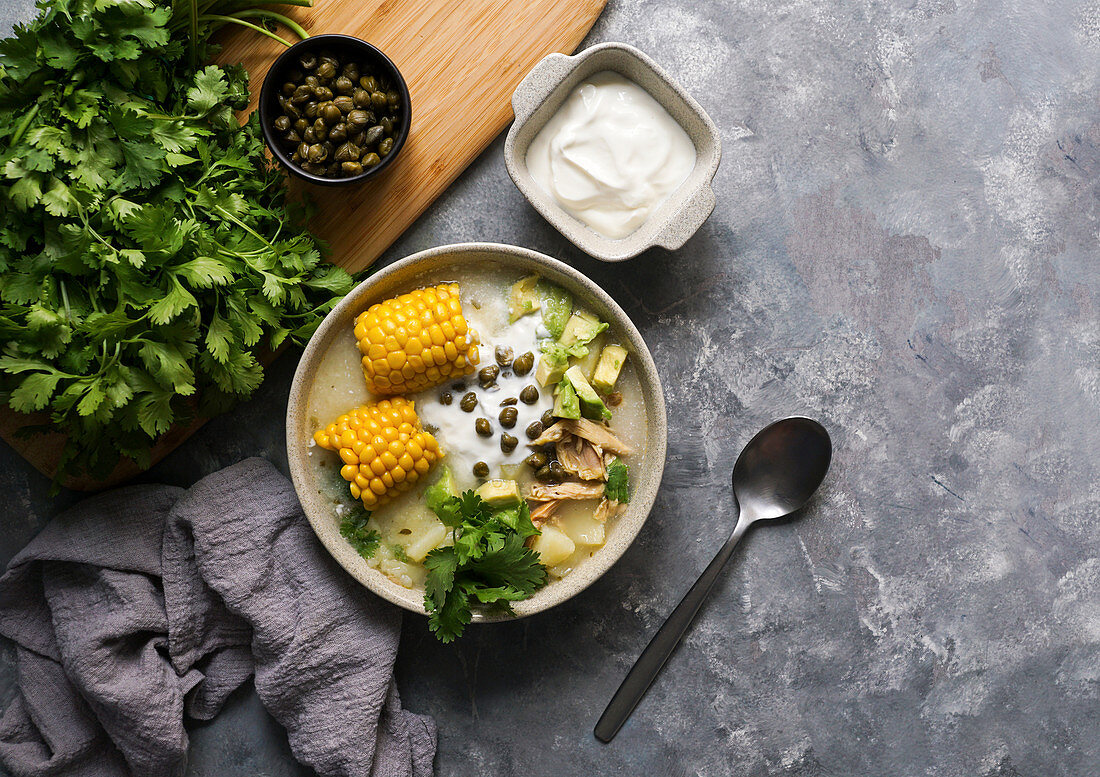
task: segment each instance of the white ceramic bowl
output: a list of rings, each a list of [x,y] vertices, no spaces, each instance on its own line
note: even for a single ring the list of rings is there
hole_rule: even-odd
[[[612,42],[596,45],[576,55],[551,54],[535,65],[514,92],[512,102],[515,119],[505,141],[505,163],[511,179],[537,211],[579,248],[597,259],[610,262],[626,260],[654,246],[673,250],[681,248],[713,212],[715,197],[711,184],[721,159],[721,143],[718,129],[699,104],[650,58],[637,49],[625,44]],[[697,156],[695,167],[687,179],[636,231],[621,239],[611,239],[599,234],[564,210],[532,177],[526,163],[527,150],[533,139],[582,80],[602,71],[614,71],[635,82],[657,100],[684,129],[694,144]]]
[[[336,338],[351,337],[354,317],[372,304],[412,289],[421,275],[468,263],[494,262],[523,274],[536,273],[566,289],[623,337],[638,376],[646,406],[647,448],[632,455],[631,470],[634,492],[626,511],[609,526],[606,544],[565,577],[547,585],[529,599],[515,604],[516,615],[525,616],[547,609],[576,595],[607,571],[626,550],[641,529],[653,505],[663,472],[667,438],[665,404],[661,383],[648,348],[626,314],[602,289],[571,267],[535,251],[514,246],[486,243],[470,243],[432,248],[404,258],[373,275],[357,286],[328,314],[308,344],[295,373],[288,404],[286,433],[289,464],[293,482],[306,516],[325,547],[350,574],[376,594],[411,611],[423,613],[423,591],[404,588],[367,564],[339,533],[329,484],[322,482],[308,456],[309,444],[314,432],[307,409],[309,396],[321,359]],[[475,614],[474,621],[497,620],[509,617]]]

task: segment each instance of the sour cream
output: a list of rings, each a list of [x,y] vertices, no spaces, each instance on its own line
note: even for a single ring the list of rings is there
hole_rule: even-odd
[[[607,71],[593,75],[576,89],[530,143],[525,161],[534,180],[566,211],[598,233],[612,239],[624,238],[636,230],[686,179],[696,164],[695,146],[678,122],[648,93],[632,81],[615,72]]]
[[[502,369],[495,385],[489,389],[480,388],[476,374],[424,391],[414,397],[416,409],[422,423],[434,433],[459,484],[462,488],[475,486],[479,481],[472,476],[472,466],[479,461],[487,463],[492,478],[513,477],[505,467],[520,465],[531,452],[527,445],[526,427],[554,406],[552,390],[538,385],[534,369],[524,376],[517,376],[509,369]],[[471,329],[479,333],[480,368],[493,364],[496,345],[512,348],[514,357],[529,352],[534,353],[536,364],[539,356],[538,341],[550,335],[542,326],[541,315],[527,315],[509,324],[506,297],[498,292],[489,294],[478,294],[473,298],[464,297],[464,315]],[[513,406],[517,412],[517,423],[508,430],[500,423],[501,401],[508,397],[516,398],[527,385],[534,386],[539,393],[537,401],[530,405],[518,401]],[[477,395],[478,404],[473,412],[462,411],[458,403],[467,391]],[[507,454],[500,448],[500,437],[503,432],[518,438],[517,447]],[[488,419],[493,432],[491,437],[480,437],[473,426],[478,418]],[[439,398],[443,390],[452,393],[451,405],[443,405]],[[464,383],[464,388],[456,389],[454,383]]]

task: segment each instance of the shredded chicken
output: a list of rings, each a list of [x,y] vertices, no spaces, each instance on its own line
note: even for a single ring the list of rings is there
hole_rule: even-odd
[[[582,480],[607,480],[607,474],[602,455],[592,444],[583,438],[568,434],[556,443],[556,457],[566,471],[576,475]]]
[[[547,429],[535,440],[529,443],[529,447],[539,447],[560,441],[567,433],[583,438],[589,442],[600,452],[608,451],[621,455],[628,455],[633,451],[630,447],[618,439],[607,427],[585,419],[562,419]]]
[[[604,497],[595,509],[593,518],[598,521],[605,522],[610,518],[616,517],[622,510],[625,504]]]
[[[592,482],[588,483],[573,481],[566,481],[557,485],[533,484],[528,499],[541,502],[555,500],[578,500],[598,498],[602,496],[604,491],[604,484],[600,482]]]
[[[541,527],[542,524],[553,516],[561,504],[561,500],[551,500],[538,504],[535,508],[531,510],[530,517],[536,528]]]

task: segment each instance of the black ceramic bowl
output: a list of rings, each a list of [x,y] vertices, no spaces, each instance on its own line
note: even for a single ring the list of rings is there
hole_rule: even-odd
[[[395,64],[379,49],[363,40],[343,34],[320,34],[303,40],[291,46],[277,58],[264,79],[260,92],[259,117],[264,139],[274,157],[294,175],[308,182],[323,186],[337,186],[358,183],[377,177],[392,164],[405,144],[411,125],[411,99],[405,80]],[[273,127],[273,123],[280,113],[279,91],[287,73],[297,66],[298,57],[306,53],[318,54],[323,51],[327,51],[342,59],[353,59],[388,79],[400,94],[402,122],[394,139],[393,149],[380,163],[358,175],[340,178],[323,177],[305,171],[293,162]]]

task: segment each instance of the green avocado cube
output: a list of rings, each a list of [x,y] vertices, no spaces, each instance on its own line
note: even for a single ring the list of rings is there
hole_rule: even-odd
[[[568,380],[563,378],[558,384],[558,392],[555,398],[554,408],[552,412],[555,417],[578,420],[581,416],[580,406],[577,393],[574,388]]]
[[[476,490],[477,495],[489,506],[496,509],[503,509],[518,506],[521,500],[518,484],[515,480],[491,479],[480,485]]]
[[[540,309],[541,302],[537,287],[538,275],[531,275],[519,280],[511,287],[508,306],[509,314],[509,322],[513,323],[524,316]]]
[[[593,314],[583,311],[576,311],[568,320],[558,340],[563,345],[568,346],[578,343],[587,343],[607,327]]]
[[[612,419],[612,414],[597,393],[584,376],[580,366],[574,365],[565,372],[564,380],[568,381],[575,391],[579,401],[581,414],[585,417],[595,421],[608,420]]]
[[[626,349],[618,345],[607,345],[602,351],[592,377],[592,385],[598,391],[607,395],[613,391],[619,375],[628,355]]]

